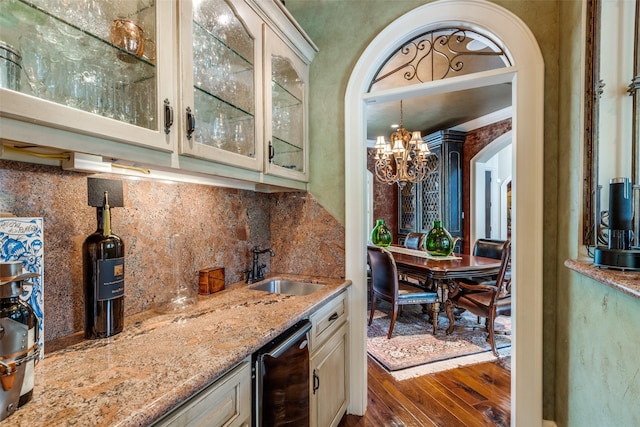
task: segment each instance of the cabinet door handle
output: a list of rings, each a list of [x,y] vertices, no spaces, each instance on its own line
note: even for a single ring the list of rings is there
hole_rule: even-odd
[[[186,113],[186,117],[187,127],[186,131],[187,139],[191,140],[192,136],[192,135],[195,130],[195,117],[193,113],[191,112],[191,108],[187,106]]]
[[[170,133],[170,129],[173,124],[174,119],[173,116],[173,109],[170,105],[169,99],[165,99],[164,102],[164,130],[165,134],[169,134]]]
[[[271,142],[272,141],[269,141],[269,145],[268,150],[269,148],[269,153],[268,157],[270,164],[275,155],[275,151],[273,146]]]
[[[335,321],[337,318],[338,320],[339,314],[336,312],[334,312],[329,318],[328,320],[331,321]]]
[[[318,375],[317,376],[316,371],[314,368],[313,373],[313,394],[315,395],[320,386],[320,379]]]

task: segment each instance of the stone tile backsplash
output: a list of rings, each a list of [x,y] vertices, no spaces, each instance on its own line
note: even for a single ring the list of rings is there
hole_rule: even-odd
[[[319,205],[311,195],[303,192],[269,194],[183,183],[174,183],[101,174],[100,177],[123,180],[125,208],[112,208],[112,225],[114,232],[123,238],[126,252],[125,271],[125,314],[130,315],[152,308],[163,286],[171,286],[171,268],[176,261],[192,287],[197,290],[199,268],[224,266],[227,284],[243,280],[243,271],[251,266],[251,248],[272,246],[277,256],[261,258],[269,271],[281,273],[301,273],[334,277],[344,277],[344,227]],[[44,238],[45,342],[83,330],[82,263],[82,242],[96,227],[96,209],[87,205],[87,174],[64,171],[56,167],[0,160],[0,211],[7,211],[19,216],[44,217]],[[170,237],[178,233],[182,242],[182,253],[169,253]]]

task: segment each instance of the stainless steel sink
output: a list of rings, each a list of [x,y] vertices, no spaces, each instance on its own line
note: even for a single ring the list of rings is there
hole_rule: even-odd
[[[322,288],[322,284],[295,281],[284,279],[273,279],[268,281],[249,286],[250,289],[264,291],[272,293],[284,294],[301,296],[310,294]]]

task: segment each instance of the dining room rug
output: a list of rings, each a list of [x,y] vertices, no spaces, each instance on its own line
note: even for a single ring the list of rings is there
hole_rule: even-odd
[[[490,348],[490,344],[486,341],[487,333],[477,322],[477,317],[467,312],[462,313],[459,319],[456,319],[456,326],[466,329],[457,328],[450,336],[445,334],[449,323],[445,313],[440,312],[438,328],[436,335],[432,335],[432,327],[427,314],[422,314],[422,307],[418,305],[410,305],[404,306],[396,321],[391,339],[386,339],[390,321],[390,304],[384,301],[378,301],[372,325],[368,327],[367,338],[367,352],[397,379],[403,379],[495,359]],[[511,343],[510,335],[497,334],[496,339],[496,346],[501,357],[509,355]],[[508,332],[511,328],[511,317],[500,316],[496,320],[496,330]]]

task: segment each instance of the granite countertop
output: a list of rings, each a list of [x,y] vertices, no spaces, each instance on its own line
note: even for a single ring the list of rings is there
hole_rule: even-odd
[[[221,376],[234,366],[299,320],[307,317],[330,299],[350,285],[350,281],[301,276],[280,275],[276,277],[310,280],[327,284],[322,289],[305,296],[274,294],[248,289],[245,283],[236,283],[213,295],[201,297],[192,310],[182,314],[159,314],[149,311],[125,318],[125,330],[114,337],[98,340],[83,340],[81,333],[47,344],[46,357],[36,366],[34,396],[32,400],[0,423],[0,425],[39,426],[141,426],[149,424]]]
[[[595,266],[592,261],[576,260],[565,260],[565,266],[592,279],[602,283],[610,287],[618,290],[634,298],[640,299],[640,272],[636,271],[624,271],[612,269],[602,268]]]

